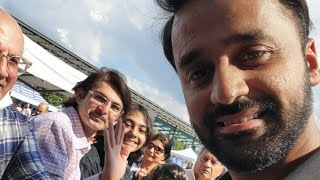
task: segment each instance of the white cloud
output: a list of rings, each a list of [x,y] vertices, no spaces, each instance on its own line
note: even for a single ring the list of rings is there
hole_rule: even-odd
[[[60,37],[60,41],[64,43],[70,48],[72,48],[72,46],[69,41],[67,35],[68,37],[68,31],[62,28],[57,28],[57,32]]]
[[[186,105],[180,102],[169,94],[165,92],[161,91],[156,88],[152,87],[148,84],[141,82],[135,78],[127,77],[128,83],[129,86],[133,89],[140,94],[141,94],[149,99],[154,102],[157,102],[158,105],[163,108],[180,118],[189,124],[190,124],[189,117],[187,110]]]
[[[108,23],[110,19],[109,18],[109,13],[114,9],[114,5],[113,1],[99,0],[85,0],[84,2],[88,8],[89,10],[89,15],[94,22],[103,23]],[[77,2],[80,3],[82,2]]]

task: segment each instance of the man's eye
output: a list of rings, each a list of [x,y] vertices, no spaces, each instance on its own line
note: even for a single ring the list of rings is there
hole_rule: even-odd
[[[188,78],[188,81],[195,81],[199,80],[203,78],[208,74],[208,70],[206,68],[202,67],[199,67],[197,68],[191,72]]]
[[[94,99],[102,103],[105,103],[106,101],[104,97],[98,94],[97,93],[94,97]]]
[[[254,60],[260,57],[266,53],[268,52],[266,51],[251,51],[253,52],[248,52],[244,55],[243,59],[246,60]]]
[[[265,63],[270,59],[271,55],[271,50],[267,49],[264,47],[254,47],[254,48],[242,51],[239,56],[238,62],[240,65],[249,66],[254,66],[261,65]]]
[[[111,110],[112,109],[117,112],[120,112],[121,111],[121,107],[120,106],[116,104],[112,104],[111,106]]]
[[[19,64],[20,60],[20,58],[18,57],[10,57],[9,61],[10,63]]]

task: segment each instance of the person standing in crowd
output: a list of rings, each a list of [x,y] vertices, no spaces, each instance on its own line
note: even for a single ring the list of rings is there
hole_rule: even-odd
[[[133,175],[132,180],[145,180],[148,175],[149,172],[155,167],[160,164],[164,164],[166,161],[170,156],[172,145],[172,143],[169,137],[161,133],[158,133],[152,137],[151,142],[147,144],[143,151],[143,157],[141,161],[141,162],[132,165],[131,169],[134,174]]]
[[[192,126],[203,144],[227,167],[228,171],[221,179],[320,179],[320,131],[316,124],[311,87],[319,84],[320,80],[319,64],[314,40],[309,37],[310,20],[306,0],[278,0],[268,1],[246,0],[209,1],[205,0],[190,0],[186,1],[166,0],[157,0],[158,4],[165,10],[172,13],[164,27],[162,37],[163,47],[166,57],[176,71],[181,83]]]
[[[27,117],[21,114],[17,109],[9,106],[0,109],[0,179],[47,179],[48,177],[42,162],[38,146],[36,142],[32,125],[28,122]],[[23,47],[24,42],[21,29],[13,17],[0,8],[0,101],[12,89],[19,75],[23,74],[31,64],[28,60],[22,57]]]
[[[219,179],[224,172],[225,172],[225,168],[224,167],[217,159],[212,153],[205,148],[203,148],[200,153],[193,167],[193,169],[186,169],[186,172],[189,180],[214,180]]]
[[[124,138],[122,146],[130,146],[126,149],[131,149],[128,159],[130,165],[135,162],[140,158],[142,154],[140,150],[144,146],[149,143],[153,131],[152,122],[148,113],[147,109],[143,106],[139,104],[132,104],[130,108],[123,118],[122,121],[125,126]],[[104,146],[104,140],[103,135],[98,134],[97,139],[95,143],[91,147],[90,151],[81,159],[80,164],[81,175],[81,179],[87,178],[102,172],[105,166],[104,162],[105,157]],[[131,179],[133,176],[128,165],[125,174],[121,179]],[[108,168],[108,165],[105,167]]]
[[[48,112],[49,108],[48,104],[43,102],[42,102],[37,106],[36,110],[35,115],[38,115],[43,114]]]
[[[29,104],[27,103],[22,103],[22,109],[21,113],[26,116],[28,117],[26,118],[30,118],[31,116],[31,109]]]
[[[80,159],[90,150],[90,144],[87,139],[100,130],[106,130],[109,136],[112,134],[111,145],[107,147],[113,147],[114,143],[120,141],[123,128],[121,117],[129,108],[131,104],[131,94],[123,76],[117,71],[105,68],[101,68],[99,71],[91,74],[84,80],[77,83],[73,89],[75,93],[73,97],[68,100],[64,103],[64,109],[60,112],[52,112],[37,116],[32,120],[35,127],[35,133],[40,147],[40,151],[46,167],[51,179],[64,179],[69,180],[76,179],[80,179],[80,170],[79,165]],[[113,125],[117,123],[116,130],[113,131]],[[108,135],[108,141],[110,139]]]

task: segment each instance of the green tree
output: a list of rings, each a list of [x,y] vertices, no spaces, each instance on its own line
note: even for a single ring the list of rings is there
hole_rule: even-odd
[[[44,92],[40,93],[45,100],[50,104],[54,106],[58,106],[63,104],[62,103],[67,99],[67,97],[60,93],[56,92]]]
[[[186,145],[183,141],[177,140],[175,142],[174,150],[181,150],[185,149]]]

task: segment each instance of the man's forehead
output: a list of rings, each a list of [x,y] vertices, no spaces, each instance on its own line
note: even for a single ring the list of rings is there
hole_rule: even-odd
[[[179,65],[180,59],[184,54],[184,49],[193,48],[194,42],[204,37],[204,34],[211,34],[211,40],[223,41],[231,36],[238,35],[236,34],[245,35],[254,31],[258,32],[261,28],[266,29],[266,23],[261,21],[274,21],[274,19],[284,15],[279,7],[279,4],[274,4],[269,1],[238,0],[236,1],[228,0],[224,1],[210,0],[201,0],[197,1],[192,1],[181,8],[177,13],[174,19],[172,30],[172,43],[173,53],[176,65]],[[278,10],[278,14],[274,12]]]
[[[0,10],[0,42],[6,44],[6,45],[9,49],[10,53],[14,55],[21,55],[23,50],[23,37],[21,29],[13,17],[6,13],[1,9]]]

